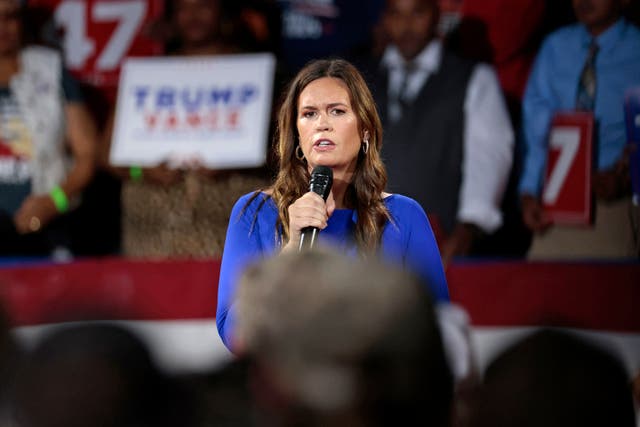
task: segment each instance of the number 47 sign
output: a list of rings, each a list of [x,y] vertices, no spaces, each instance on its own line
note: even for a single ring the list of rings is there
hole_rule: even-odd
[[[543,190],[542,201],[545,213],[550,220],[556,224],[577,225],[588,225],[592,223],[592,199],[591,180],[593,156],[593,143],[594,119],[592,113],[582,112],[558,113],[553,118],[549,133],[547,165]]]
[[[63,34],[62,43],[64,50],[66,66],[83,80],[101,87],[113,87],[117,85],[120,67],[126,57],[133,56],[151,56],[162,52],[162,44],[147,36],[145,29],[161,17],[163,10],[162,0],[28,0],[28,6],[49,10],[56,27]]]

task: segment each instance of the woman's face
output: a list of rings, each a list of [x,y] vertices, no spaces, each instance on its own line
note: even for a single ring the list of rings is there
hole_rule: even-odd
[[[352,108],[349,92],[345,83],[340,79],[328,77],[323,77],[308,84],[301,93],[298,100],[297,113],[297,127],[300,144],[310,171],[317,165],[327,166],[342,172],[354,172],[362,140],[359,129],[357,116]]]
[[[19,3],[15,0],[0,0],[0,55],[15,54],[19,49],[20,43],[21,22]]]

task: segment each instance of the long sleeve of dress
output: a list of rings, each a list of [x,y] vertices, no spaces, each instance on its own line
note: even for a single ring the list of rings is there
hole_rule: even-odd
[[[420,277],[428,287],[434,302],[446,302],[450,300],[446,278],[444,272],[438,247],[428,219],[422,207],[415,200],[399,195],[393,195],[393,201],[388,205],[395,225],[388,226],[384,234],[398,232],[402,235],[398,241],[403,247],[396,248],[390,236],[383,236],[384,250],[390,259],[402,257],[402,265]]]
[[[406,260],[408,266],[417,271],[420,276],[426,279],[434,301],[439,302],[449,301],[449,295],[447,283],[444,272],[438,247],[429,222],[425,214],[420,207],[420,212],[416,212],[414,220],[414,224],[408,242]]]
[[[237,285],[242,274],[247,265],[263,256],[264,251],[260,237],[260,223],[256,218],[256,212],[263,196],[259,196],[247,205],[252,195],[250,194],[242,197],[237,201],[232,210],[229,222],[221,265],[218,287],[218,299],[216,317],[216,322],[219,334],[227,348],[233,349],[232,334],[234,330],[235,320],[234,300]]]

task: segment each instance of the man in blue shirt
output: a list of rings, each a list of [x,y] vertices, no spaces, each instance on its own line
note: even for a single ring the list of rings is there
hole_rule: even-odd
[[[535,240],[547,240],[549,244],[538,253],[543,256],[624,256],[630,234],[628,215],[629,178],[625,152],[624,93],[629,87],[640,86],[640,30],[621,17],[625,0],[573,0],[573,6],[579,22],[554,32],[544,41],[529,78],[523,102],[523,122],[526,147],[523,172],[519,186],[522,199],[523,219],[533,231],[546,234]],[[597,200],[596,223],[594,228],[589,230],[581,229],[566,230],[559,227],[549,230],[550,223],[543,216],[540,198],[547,154],[547,136],[551,119],[559,111],[575,110],[580,81],[587,58],[594,47],[596,52],[594,57],[595,89],[592,106],[596,121],[595,142],[596,146],[595,167],[592,187]],[[576,239],[586,237],[592,240],[580,241]]]

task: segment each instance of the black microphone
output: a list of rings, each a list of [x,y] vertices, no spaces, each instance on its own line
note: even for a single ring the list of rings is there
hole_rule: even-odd
[[[321,196],[326,201],[331,189],[333,180],[333,173],[331,168],[319,165],[315,167],[312,172],[309,186],[309,190]],[[310,249],[314,246],[319,231],[317,227],[306,227],[302,229],[299,247],[299,251]]]

